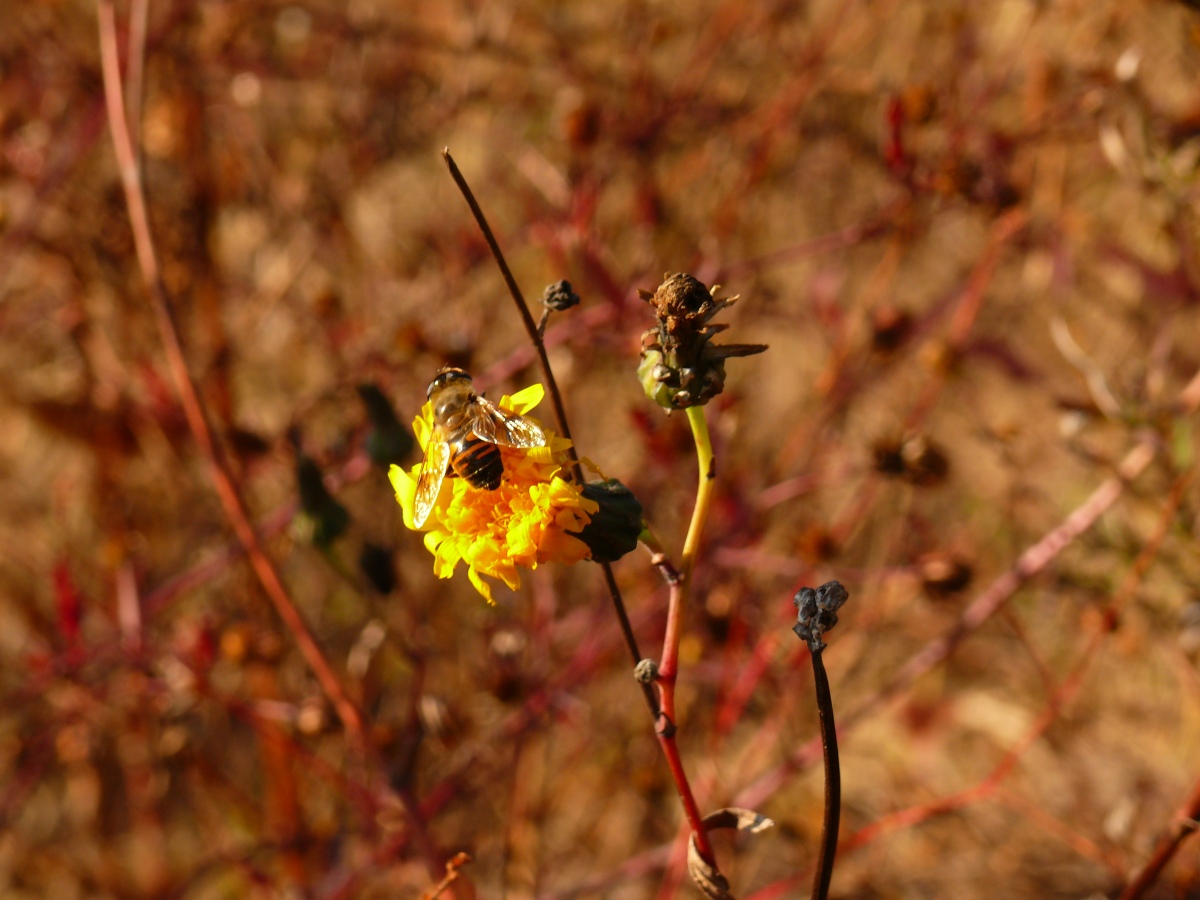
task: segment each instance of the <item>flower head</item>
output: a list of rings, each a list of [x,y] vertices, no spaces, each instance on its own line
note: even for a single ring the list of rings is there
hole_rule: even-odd
[[[714,344],[711,339],[729,326],[712,323],[713,317],[739,300],[738,296],[725,299],[718,298],[719,285],[708,288],[690,274],[667,274],[656,292],[639,291],[639,295],[654,308],[657,325],[643,334],[641,360],[638,376],[648,397],[669,410],[701,406],[723,391],[726,377],[724,362],[728,358],[749,356],[763,352],[768,347],[760,344]]]
[[[481,576],[495,577],[514,590],[520,585],[519,567],[532,569],[545,562],[573,563],[592,557],[588,546],[577,536],[600,508],[597,502],[584,496],[582,487],[562,477],[570,442],[545,429],[547,445],[526,450],[500,446],[505,478],[495,490],[473,488],[465,478],[446,477],[434,508],[421,529],[414,529],[413,507],[420,464],[407,470],[393,464],[389,473],[407,528],[425,531],[425,545],[434,556],[434,570],[439,578],[451,578],[460,561],[467,563],[469,580],[490,604],[494,602],[489,584]],[[522,415],[539,404],[545,393],[541,385],[534,385],[498,401],[500,409]],[[433,432],[432,406],[427,402],[414,422],[413,431],[423,451]]]

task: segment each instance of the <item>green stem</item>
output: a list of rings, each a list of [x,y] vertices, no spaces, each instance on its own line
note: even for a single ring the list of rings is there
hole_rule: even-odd
[[[703,407],[688,407],[686,411],[695,441],[699,467],[697,498],[683,550],[682,571],[685,583],[685,596],[690,585],[692,572],[699,547],[701,534],[706,523],[715,485],[715,459]]]
[[[715,459],[703,407],[688,407],[686,413],[693,433],[698,459],[698,484],[696,501],[684,545],[679,590],[672,593],[660,672],[663,676],[673,679],[677,669],[678,650],[681,637],[682,612],[690,595],[693,571],[703,531],[711,504],[715,482]]]

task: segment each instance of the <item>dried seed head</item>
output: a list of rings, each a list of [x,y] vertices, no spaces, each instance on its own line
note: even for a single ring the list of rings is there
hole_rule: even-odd
[[[711,343],[713,337],[729,326],[710,323],[716,314],[736,302],[737,296],[726,299],[716,298],[719,286],[708,289],[691,275],[679,273],[666,276],[656,292],[639,291],[639,295],[654,308],[657,324],[642,335],[642,353],[637,375],[648,397],[667,409],[677,409],[705,404],[723,390],[725,378],[724,361],[729,358],[753,355],[766,350],[766,345],[733,344],[718,345]]]
[[[547,309],[562,312],[581,303],[579,296],[574,292],[570,283],[564,279],[547,286],[544,290],[541,301]]]
[[[793,629],[797,636],[806,642],[813,653],[818,653],[827,646],[821,640],[822,635],[837,624],[837,610],[848,600],[848,592],[838,581],[831,581],[823,584],[815,590],[807,587],[802,588],[794,595],[793,602],[797,609],[797,622]]]

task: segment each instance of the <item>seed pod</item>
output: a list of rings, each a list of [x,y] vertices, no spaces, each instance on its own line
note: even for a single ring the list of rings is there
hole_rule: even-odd
[[[712,338],[729,326],[710,323],[716,314],[735,303],[739,296],[725,299],[715,297],[719,286],[708,289],[691,275],[679,273],[667,277],[654,294],[639,290],[640,296],[654,307],[657,325],[643,334],[638,376],[648,397],[668,410],[703,405],[723,391],[725,379],[725,359],[762,353],[768,346],[756,344],[713,345]]]

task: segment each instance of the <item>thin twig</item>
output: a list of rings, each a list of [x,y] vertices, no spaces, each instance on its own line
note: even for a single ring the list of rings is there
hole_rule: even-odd
[[[187,366],[169,298],[162,283],[139,170],[125,114],[118,57],[115,15],[112,0],[98,0],[99,32],[104,87],[109,120],[139,265],[150,299],[165,354],[188,425],[200,449],[225,512],[264,589],[343,724],[351,745],[362,753],[366,747],[363,717],[334,673],[283,584],[272,562],[268,559],[249,517],[242,497],[228,470]]]
[[[451,175],[471,210],[499,268],[523,322],[529,338],[537,353],[553,406],[557,425],[561,435],[570,441],[571,435],[561,395],[552,371],[542,335],[515,280],[490,227],[472,191],[446,147],[442,153]],[[614,608],[617,614],[625,641],[635,665],[642,659],[620,592],[610,565],[600,562]],[[572,462],[572,472],[576,482],[582,486],[584,479],[574,443],[567,449]],[[659,714],[652,692],[648,687],[644,692],[653,715]]]
[[[520,315],[526,330],[536,350],[552,401],[560,434],[566,439],[572,440],[561,396],[550,365],[544,342],[521,291],[514,278],[481,209],[464,177],[451,156],[448,148],[444,148],[442,154],[451,175],[470,208],[499,268]],[[582,471],[574,444],[567,449],[572,462],[572,473],[577,483],[583,485]]]
[[[1129,883],[1120,895],[1119,900],[1139,900],[1155,881],[1186,839],[1200,829],[1200,780],[1193,785],[1191,793],[1174,817],[1170,827],[1160,839],[1150,859],[1143,868]]]
[[[145,55],[147,38],[149,0],[131,0],[129,15],[129,40],[127,52],[127,71],[125,97],[126,108],[136,163],[140,166],[141,156],[142,113],[144,94]]]
[[[1082,689],[1091,664],[1097,657],[1101,644],[1116,628],[1121,613],[1135,595],[1149,567],[1160,552],[1162,544],[1177,516],[1182,501],[1195,476],[1194,468],[1176,480],[1159,515],[1158,523],[1105,610],[1100,627],[1093,633],[1075,664],[1052,695],[1033,723],[1007,751],[986,777],[974,785],[949,797],[940,798],[929,803],[892,813],[866,826],[849,837],[841,847],[843,854],[866,845],[885,833],[958,810],[987,798],[997,792],[1032,744],[1054,724]]]
[[[472,857],[464,852],[460,852],[445,864],[446,876],[429,892],[423,894],[421,900],[437,900],[459,876],[458,869],[471,861]]]

